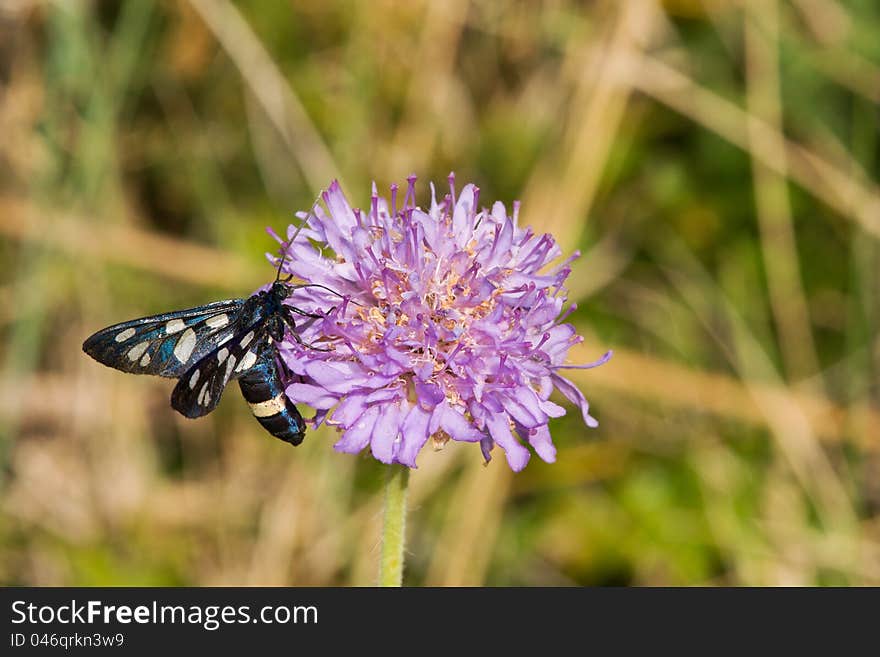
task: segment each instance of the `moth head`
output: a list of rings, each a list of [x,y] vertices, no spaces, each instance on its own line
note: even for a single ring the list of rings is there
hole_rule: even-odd
[[[271,292],[272,296],[278,301],[280,302],[288,298],[295,288],[295,286],[283,280],[277,280],[272,283]]]

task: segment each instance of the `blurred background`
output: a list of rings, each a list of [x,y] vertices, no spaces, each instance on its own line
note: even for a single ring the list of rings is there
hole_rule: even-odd
[[[264,227],[282,229],[337,176],[354,206],[366,205],[372,179],[385,189],[412,172],[443,185],[449,170],[481,187],[482,202],[523,200],[521,222],[555,234],[566,252],[583,250],[570,281],[575,323],[587,339],[571,360],[587,362],[614,348],[610,364],[575,375],[601,425],[588,431],[575,412],[551,425],[560,456],[553,466],[536,459],[514,476],[499,455],[487,468],[472,444],[423,451],[411,482],[407,585],[880,585],[880,38],[880,4],[872,0],[726,0],[353,2],[189,0],[0,0],[0,583],[8,585],[371,585],[378,564],[383,470],[372,458],[336,454],[334,431],[316,430],[295,450],[263,433],[234,389],[214,414],[191,422],[169,409],[170,380],[126,375],[97,365],[79,350],[84,337],[113,322],[253,292],[275,274],[263,255],[274,246]]]

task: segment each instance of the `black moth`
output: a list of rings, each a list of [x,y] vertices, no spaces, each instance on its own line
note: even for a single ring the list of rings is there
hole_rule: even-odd
[[[131,320],[102,329],[83,342],[83,350],[100,363],[125,372],[179,378],[171,397],[172,408],[189,418],[201,417],[215,409],[229,380],[237,379],[242,393],[257,420],[272,435],[293,445],[301,444],[305,434],[304,420],[296,407],[285,395],[279,367],[285,367],[277,356],[275,344],[283,339],[288,328],[296,341],[301,341],[296,331],[295,315],[316,319],[322,317],[282,303],[294,289],[321,285],[293,285],[280,279],[281,263],[272,287],[245,299],[230,299],[192,308]]]

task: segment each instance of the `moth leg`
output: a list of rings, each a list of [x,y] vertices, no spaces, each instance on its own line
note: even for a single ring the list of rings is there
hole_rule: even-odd
[[[289,368],[283,358],[281,358],[276,355],[275,358],[276,366],[282,370],[284,375],[283,379],[288,380],[292,379],[295,375]]]
[[[299,315],[314,319],[323,319],[324,315],[317,314],[311,313],[304,311],[292,306],[286,306],[289,310]]]
[[[332,349],[328,349],[316,347],[311,343],[308,343],[302,340],[302,338],[295,332],[290,332],[296,342],[301,345],[308,348],[312,349],[316,351],[326,352],[330,352]]]
[[[290,330],[290,332],[296,342],[305,347],[318,351],[327,352],[332,351],[329,349],[325,349],[314,346],[310,343],[303,341],[298,332],[296,323],[290,314],[284,314],[284,320]],[[294,312],[311,320],[324,319],[324,315],[318,315],[306,312],[294,307],[288,305],[287,310]],[[306,322],[307,326],[311,322]]]

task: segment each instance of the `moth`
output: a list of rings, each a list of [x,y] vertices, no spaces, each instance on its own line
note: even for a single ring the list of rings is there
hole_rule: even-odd
[[[294,339],[303,344],[297,332],[296,316],[312,319],[323,317],[283,303],[294,290],[303,287],[325,287],[317,284],[295,285],[280,279],[282,257],[275,280],[269,288],[244,299],[223,300],[196,307],[135,319],[107,327],[91,335],[83,344],[84,352],[102,364],[128,373],[156,375],[179,379],[171,395],[171,406],[187,418],[201,417],[215,409],[227,384],[235,378],[255,418],[272,435],[293,445],[299,445],[305,437],[305,425],[302,415],[285,394],[281,373],[287,371],[277,354],[276,346],[289,330]]]

